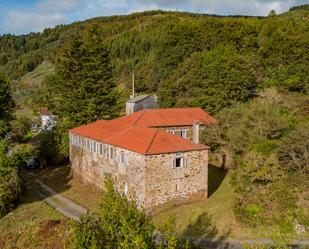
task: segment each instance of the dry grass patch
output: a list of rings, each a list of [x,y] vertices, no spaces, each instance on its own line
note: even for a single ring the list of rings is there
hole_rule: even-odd
[[[66,240],[70,233],[70,221],[42,202],[32,198],[26,193],[24,193],[19,206],[12,212],[0,219],[0,248],[5,249],[25,249],[29,248],[34,249],[40,248],[49,249],[57,249],[63,248]]]

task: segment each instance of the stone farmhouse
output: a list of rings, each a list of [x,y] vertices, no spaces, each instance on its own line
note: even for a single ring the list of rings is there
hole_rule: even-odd
[[[202,199],[207,197],[208,167],[208,147],[199,143],[199,133],[205,124],[214,124],[216,120],[200,108],[174,108],[170,109],[149,109],[143,110],[111,120],[101,120],[70,130],[70,158],[73,175],[79,175],[83,180],[103,189],[103,181],[106,174],[111,174],[115,183],[117,190],[128,197],[134,197],[139,205],[149,209],[160,206],[168,202],[177,203],[189,202]]]

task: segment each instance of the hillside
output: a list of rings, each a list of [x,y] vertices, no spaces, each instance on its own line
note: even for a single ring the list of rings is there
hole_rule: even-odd
[[[307,69],[309,65],[308,45],[309,12],[307,6],[301,6],[279,16],[262,18],[246,17],[224,17],[175,12],[153,11],[133,14],[126,16],[100,17],[67,25],[61,25],[43,32],[20,36],[4,35],[0,37],[0,69],[6,73],[13,81],[13,86],[18,106],[34,105],[28,98],[37,93],[29,90],[32,84],[37,90],[44,78],[53,72],[53,67],[69,40],[77,34],[87,37],[87,32],[95,27],[101,39],[108,47],[113,66],[113,73],[119,88],[123,90],[123,97],[128,98],[132,69],[136,76],[136,89],[138,93],[153,92],[157,93],[162,106],[202,106],[213,114],[235,101],[245,101],[253,94],[253,89],[271,86],[277,86],[290,91],[308,92],[308,78]],[[226,93],[235,90],[235,96],[229,96],[231,100],[221,103]],[[217,72],[230,70],[226,76],[218,75]],[[240,83],[243,90],[238,91]],[[220,87],[220,92],[216,91]],[[242,78],[237,77],[241,74]]]
[[[0,135],[0,171],[5,173],[0,175],[0,209],[2,217],[0,224],[0,246],[11,249],[15,243],[18,248],[61,248],[72,231],[84,237],[89,229],[102,237],[103,231],[91,226],[87,228],[87,218],[71,231],[71,223],[20,188],[21,180],[26,180],[26,176],[18,174],[20,168],[32,159],[37,157],[41,167],[38,171],[32,170],[33,174],[58,192],[91,209],[107,214],[118,209],[113,209],[108,201],[98,207],[98,191],[91,193],[70,174],[70,167],[56,167],[68,163],[69,139],[67,130],[103,118],[108,120],[122,114],[123,102],[130,96],[132,72],[135,72],[135,85],[137,94],[148,93],[157,94],[160,107],[198,106],[216,117],[217,124],[203,127],[200,142],[210,146],[208,174],[208,200],[166,209],[167,217],[177,219],[171,228],[180,236],[212,238],[216,237],[240,239],[274,237],[284,244],[286,239],[307,238],[309,233],[309,201],[308,197],[309,181],[309,74],[309,4],[292,8],[288,12],[278,15],[273,12],[267,17],[223,16],[177,12],[152,11],[122,16],[100,17],[21,36],[6,35],[0,36]],[[46,107],[58,116],[57,125],[51,130],[34,133],[30,128],[36,121],[37,110]],[[166,219],[160,213],[154,215],[154,224],[159,228]],[[123,209],[125,198],[120,197],[120,213],[126,217],[128,210]],[[127,220],[119,218],[118,211],[113,213],[116,222]],[[12,179],[13,185],[6,189],[8,179]],[[34,140],[38,145],[35,150],[30,144]],[[131,211],[137,211],[134,204]],[[50,239],[42,239],[46,234]]]

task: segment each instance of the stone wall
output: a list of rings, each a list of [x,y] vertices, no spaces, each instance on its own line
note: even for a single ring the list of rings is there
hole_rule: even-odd
[[[107,174],[111,174],[114,180],[115,185],[119,192],[123,193],[129,196],[134,196],[138,203],[144,203],[145,197],[145,156],[137,153],[115,147],[115,159],[109,159],[107,154],[103,155],[88,151],[87,149],[70,144],[70,158],[73,174],[78,175],[86,182],[90,183],[104,190],[104,176]],[[125,154],[125,164],[121,163],[119,159],[121,151]]]
[[[203,199],[207,197],[208,171],[208,150],[203,150],[201,151],[195,151],[182,153],[182,154],[186,160],[186,166],[181,168],[173,168],[173,159],[178,155],[174,154],[167,154],[147,156],[146,163],[146,198],[145,207],[148,208],[159,206],[165,203],[171,202],[175,203],[182,202],[189,202]]]
[[[152,209],[168,202],[178,203],[196,201],[207,197],[208,161],[208,152],[207,150],[165,154],[147,156],[123,149],[114,147],[115,153],[114,159],[111,160],[107,152],[110,145],[104,144],[104,153],[91,152],[87,149],[83,147],[77,146],[71,143],[70,146],[70,157],[73,174],[78,175],[85,181],[95,185],[99,188],[104,189],[104,176],[111,173],[118,191],[130,197],[134,197],[138,203],[148,209]],[[177,157],[185,158],[183,167],[176,168],[172,161]],[[124,163],[120,158],[122,153],[124,156]]]

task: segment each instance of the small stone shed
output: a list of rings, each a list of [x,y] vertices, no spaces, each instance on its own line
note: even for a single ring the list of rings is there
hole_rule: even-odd
[[[157,96],[153,95],[141,95],[127,101],[126,102],[126,114],[128,115],[141,110],[148,109],[155,109],[158,107],[157,104]]]
[[[80,176],[83,180],[95,185],[100,188],[104,188],[103,180],[106,174],[111,174],[113,178],[118,191],[129,197],[134,197],[138,204],[148,209],[152,209],[168,202],[178,203],[189,202],[202,199],[207,197],[208,161],[208,147],[197,142],[199,129],[206,124],[215,124],[215,119],[201,109],[197,108],[177,108],[175,109],[162,109],[144,110],[112,120],[102,120],[70,130],[70,157],[73,173]]]

